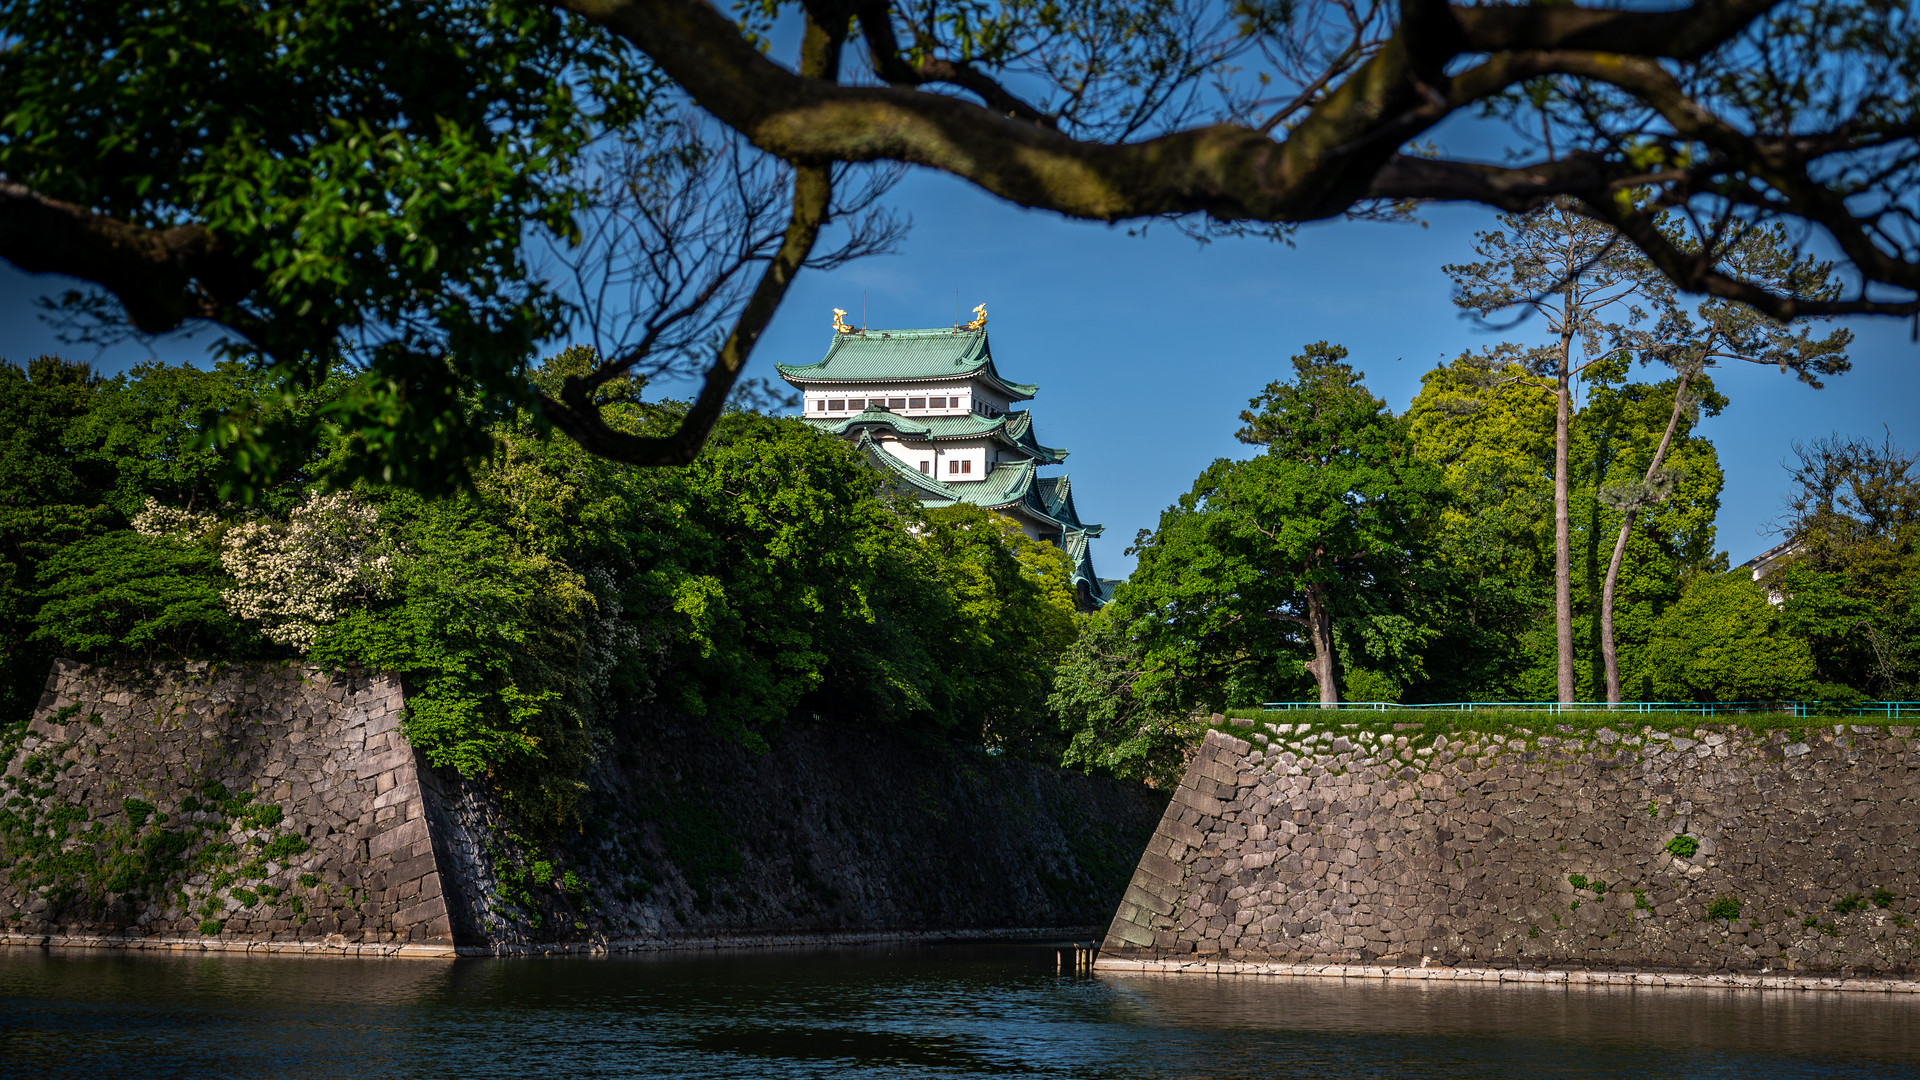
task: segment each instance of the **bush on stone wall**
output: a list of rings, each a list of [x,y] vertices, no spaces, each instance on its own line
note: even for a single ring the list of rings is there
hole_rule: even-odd
[[[959,740],[1057,760],[1061,743],[1045,706],[1055,660],[1077,631],[1058,550],[1029,542],[983,511],[925,511],[844,443],[798,422],[739,412],[724,419],[698,460],[682,470],[636,470],[587,455],[570,441],[550,439],[532,414],[506,417],[493,429],[498,451],[459,493],[437,497],[363,484],[322,497],[331,476],[361,475],[365,449],[350,432],[283,450],[302,464],[245,504],[222,497],[230,463],[208,439],[202,416],[223,415],[214,431],[270,422],[276,411],[316,408],[355,387],[339,379],[294,402],[265,397],[246,369],[146,366],[105,381],[81,365],[43,358],[24,369],[0,363],[0,658],[5,662],[7,714],[20,717],[37,697],[53,656],[132,661],[295,657],[397,672],[409,688],[405,734],[434,763],[489,780],[535,821],[566,817],[587,769],[623,724],[652,709],[694,715],[753,747],[795,713],[845,721],[906,723]],[[612,421],[639,435],[672,423],[677,405],[610,405]],[[580,357],[569,352],[534,378],[547,379]]]

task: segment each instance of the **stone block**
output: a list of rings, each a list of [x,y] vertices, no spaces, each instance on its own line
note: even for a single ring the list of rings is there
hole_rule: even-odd
[[[397,824],[393,827],[377,833],[370,838],[368,852],[369,856],[377,859],[391,856],[396,851],[405,851],[418,842],[429,839],[425,820],[416,819]]]
[[[1172,817],[1163,818],[1157,832],[1171,839],[1177,840],[1191,848],[1198,848],[1204,843],[1204,836],[1199,829]]]
[[[412,757],[410,749],[398,748],[368,755],[355,762],[355,774],[362,778],[370,778],[411,763]]]
[[[1211,795],[1203,794],[1184,784],[1175,791],[1173,801],[1194,810],[1204,818],[1217,818],[1226,808],[1221,801]]]
[[[1147,854],[1142,857],[1138,867],[1139,871],[1150,875],[1170,884],[1177,885],[1183,881],[1186,875],[1184,866],[1165,858]]]
[[[448,920],[448,914],[444,900],[438,896],[395,911],[392,916],[389,925],[395,928],[407,928],[419,925],[436,925]]]
[[[1169,917],[1174,909],[1173,903],[1167,898],[1165,890],[1144,887],[1137,875],[1135,881],[1130,883],[1124,895],[1125,901],[1154,914],[1163,917]]]

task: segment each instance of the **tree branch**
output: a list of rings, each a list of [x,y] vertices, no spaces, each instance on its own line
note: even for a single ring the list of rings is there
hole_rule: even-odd
[[[646,467],[677,467],[693,461],[724,411],[729,396],[761,334],[772,319],[794,277],[803,268],[832,212],[831,163],[801,164],[794,168],[794,195],[789,222],[781,246],[773,255],[705,377],[700,394],[673,434],[665,436],[637,436],[610,427],[594,399],[596,390],[606,381],[608,368],[630,368],[631,361],[616,361],[585,377],[567,376],[558,400],[535,392],[543,416],[589,452],[609,459]],[[838,70],[846,23],[836,17],[825,23],[809,18],[802,44],[802,71],[831,78]]]
[[[1701,0],[1685,8],[1660,13],[1543,6],[1489,6],[1457,7],[1452,10],[1470,51],[1488,53],[1549,49],[1567,49],[1686,60],[1698,59],[1729,40],[1782,0]]]
[[[1396,32],[1311,108],[1284,140],[1247,126],[1220,123],[1121,144],[1074,138],[1039,121],[1042,117],[980,74],[935,62],[917,67],[902,59],[884,5],[864,0],[861,25],[887,87],[842,86],[788,71],[760,55],[707,0],[548,0],[594,21],[638,45],[700,104],[762,149],[795,162],[895,160],[948,172],[1020,205],[1101,221],[1203,213],[1220,220],[1295,223],[1336,216],[1368,200],[1465,199],[1519,213],[1554,195],[1571,195],[1634,241],[1682,288],[1744,302],[1776,318],[1854,313],[1911,314],[1915,302],[1796,298],[1735,277],[1662,241],[1649,216],[1619,209],[1613,195],[1624,187],[1655,182],[1683,196],[1741,190],[1742,174],[1783,193],[1785,209],[1825,227],[1869,280],[1920,291],[1920,266],[1880,248],[1838,194],[1810,178],[1807,161],[1854,145],[1812,133],[1782,138],[1749,135],[1689,97],[1659,60],[1696,58],[1733,39],[1779,0],[1703,0],[1676,11],[1642,12],[1561,7],[1458,7],[1432,0],[1404,0]],[[1650,176],[1642,167],[1585,153],[1516,168],[1408,157],[1398,148],[1463,108],[1550,73],[1612,85],[1644,102],[1686,138],[1709,146],[1717,160]],[[948,81],[980,95],[988,106],[909,88],[928,81]],[[1443,73],[1454,58],[1486,53],[1487,59],[1452,77]]]
[[[151,335],[173,330],[189,319],[218,319],[260,282],[257,272],[229,252],[210,231],[196,224],[157,230],[135,225],[36,193],[23,185],[0,177],[0,256],[28,273],[57,273],[102,285],[120,301],[134,327]]]

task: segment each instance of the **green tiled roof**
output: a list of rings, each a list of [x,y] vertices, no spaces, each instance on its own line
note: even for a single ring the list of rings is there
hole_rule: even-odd
[[[813,365],[776,365],[782,377],[793,383],[862,383],[964,378],[981,375],[1016,401],[1033,397],[1039,388],[1035,385],[1011,383],[1001,378],[995,369],[986,331],[944,327],[923,329],[865,330],[835,334],[824,359]]]
[[[979,480],[963,481],[946,481],[944,485],[963,501],[987,508],[995,508],[1023,502],[1036,481],[1034,461],[997,464]]]
[[[1071,581],[1075,586],[1086,585],[1089,595],[1096,606],[1103,606],[1112,599],[1112,586],[1109,581],[1098,577],[1093,566],[1089,540],[1098,533],[1082,531],[1069,531],[1063,535],[1063,548],[1073,566]]]
[[[1069,453],[1066,449],[1047,447],[1039,443],[1033,429],[1032,415],[1030,411],[1018,411],[996,419],[1004,421],[1006,434],[1015,444],[1028,450],[1043,460],[1056,464],[1065,460]]]
[[[875,425],[887,427],[906,437],[931,440],[962,439],[991,437],[1009,446],[1021,448],[1042,462],[1056,464],[1065,460],[1068,450],[1043,446],[1034,438],[1031,412],[1020,411],[993,418],[980,417],[976,415],[911,417],[869,405],[864,411],[841,420],[807,415],[805,419],[831,434],[843,435],[859,425]]]
[[[1064,533],[1098,537],[1105,526],[1080,522],[1066,490],[1066,477],[1046,478],[1036,476],[1037,462],[999,463],[979,480],[957,481],[938,479],[923,473],[882,448],[867,431],[861,431],[855,445],[879,465],[895,474],[923,493],[923,500],[967,503],[996,511],[1018,506],[1030,516],[1053,523]]]

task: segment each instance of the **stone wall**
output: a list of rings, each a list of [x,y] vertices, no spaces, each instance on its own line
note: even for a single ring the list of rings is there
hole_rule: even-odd
[[[1911,727],[1818,727],[1764,732],[1716,725],[1676,731],[1564,728],[1424,738],[1420,726],[1352,723],[1244,724],[1210,732],[1151,839],[1107,934],[1104,953],[1115,960],[1319,964],[1428,964],[1614,970],[1911,974],[1917,967],[1920,906],[1920,746]]]
[[[1165,802],[1140,786],[1001,759],[907,732],[796,724],[777,734],[764,755],[718,739],[702,725],[632,716],[591,781],[578,819],[558,827],[514,820],[486,788],[418,761],[397,730],[403,694],[391,679],[298,666],[178,667],[142,673],[57,666],[35,717],[1,744],[0,941],[409,953],[413,955],[668,948],[1003,933],[1098,926],[1111,912]]]
[[[461,886],[450,895],[456,932],[474,948],[501,952],[681,948],[762,942],[799,943],[1063,931],[1092,936],[1111,914],[1165,801],[1137,785],[990,756],[910,733],[797,723],[774,735],[764,755],[717,738],[702,724],[635,718],[594,777],[577,828],[550,845],[507,843],[517,830],[484,793],[446,773],[428,774],[430,814]],[[572,872],[581,888],[551,887]],[[528,872],[541,859],[552,863],[541,875]]]
[[[96,671],[62,661],[30,723],[6,736],[0,785],[0,930],[12,941],[128,942],[141,944],[446,954],[454,944],[413,755],[396,729],[402,696],[392,679],[360,673],[329,673],[311,666],[174,667],[145,672]]]

